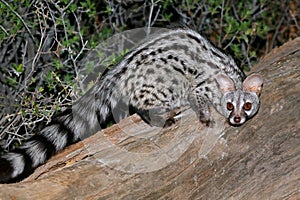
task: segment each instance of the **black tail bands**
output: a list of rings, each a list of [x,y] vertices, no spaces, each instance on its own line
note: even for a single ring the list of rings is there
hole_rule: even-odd
[[[0,159],[0,183],[7,183],[20,181],[29,175],[33,172],[35,168],[42,164],[47,160],[53,155],[64,148],[68,145],[75,142],[74,135],[74,130],[71,130],[70,125],[73,119],[71,109],[67,110],[56,117],[44,128],[37,134],[24,143],[21,147],[1,156]]]
[[[99,84],[97,87],[87,92],[85,96],[79,99],[71,108],[67,109],[52,119],[50,123],[46,125],[43,129],[23,144],[19,148],[0,156],[0,183],[10,183],[19,181],[25,178],[33,172],[35,168],[44,163],[52,156],[67,146],[87,137],[92,134],[102,129],[101,128],[97,119],[95,104],[94,90],[102,87]],[[103,106],[107,112],[100,114],[100,122],[106,122],[110,116],[112,116],[109,107],[102,104],[103,101],[99,100],[99,107]]]

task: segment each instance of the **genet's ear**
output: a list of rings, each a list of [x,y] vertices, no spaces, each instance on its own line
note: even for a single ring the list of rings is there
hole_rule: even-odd
[[[215,76],[215,80],[216,80],[218,84],[220,89],[223,94],[227,92],[231,92],[235,91],[235,87],[234,83],[229,77],[224,74],[219,74]]]
[[[259,96],[261,94],[263,82],[263,78],[260,74],[256,73],[253,73],[246,78],[243,83],[243,90],[249,92],[254,92]]]

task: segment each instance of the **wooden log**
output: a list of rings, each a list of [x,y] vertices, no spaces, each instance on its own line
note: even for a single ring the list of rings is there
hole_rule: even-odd
[[[28,178],[20,183],[0,185],[0,199],[300,199],[300,65],[300,37],[274,50],[264,58],[252,70],[258,71],[266,78],[261,99],[261,108],[258,114],[244,125],[240,127],[230,127],[220,115],[213,111],[216,124],[213,128],[207,128],[201,127],[195,115],[190,109],[184,112],[182,118],[171,127],[162,129],[148,126],[139,117],[135,115],[80,142],[69,147],[39,168]]]

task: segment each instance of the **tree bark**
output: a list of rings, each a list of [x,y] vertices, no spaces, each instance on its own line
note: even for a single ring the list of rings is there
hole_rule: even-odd
[[[190,109],[184,112],[182,118],[169,128],[150,127],[135,115],[84,140],[69,147],[40,167],[28,178],[20,183],[0,185],[0,199],[169,199],[300,199],[300,111],[299,107],[300,99],[300,37],[274,50],[262,59],[253,69],[263,75],[265,79],[261,100],[261,107],[258,114],[241,127],[230,127],[221,116],[212,109],[212,114],[217,124],[212,128],[201,127],[194,113]]]

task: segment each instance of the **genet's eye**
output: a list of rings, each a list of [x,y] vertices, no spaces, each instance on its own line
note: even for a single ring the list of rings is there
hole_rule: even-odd
[[[252,106],[252,104],[248,102],[243,105],[244,110],[248,111],[251,110]]]
[[[230,111],[234,109],[234,105],[232,103],[228,102],[227,102],[226,106],[227,110],[231,110]]]

